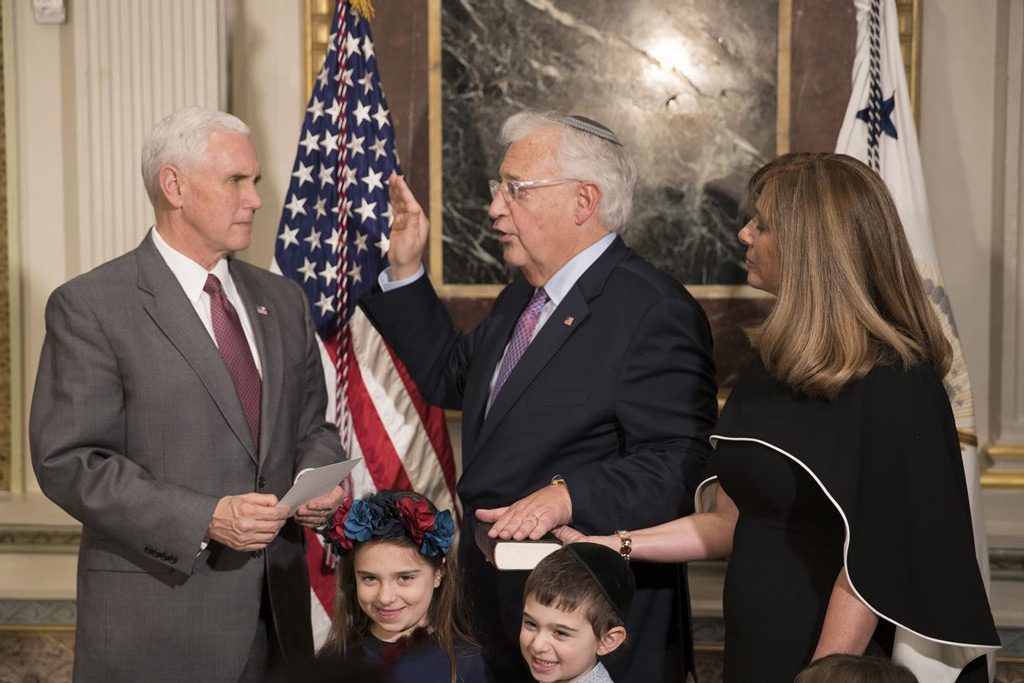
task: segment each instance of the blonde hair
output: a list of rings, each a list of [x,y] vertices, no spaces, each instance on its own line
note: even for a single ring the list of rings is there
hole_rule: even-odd
[[[757,171],[749,183],[749,203],[762,230],[768,233],[773,243],[780,277],[777,301],[764,323],[747,331],[769,372],[801,394],[834,399],[844,385],[865,376],[876,363],[900,361],[906,368],[929,362],[941,378],[948,371],[953,353],[924,290],[895,205],[882,179],[860,161],[846,155],[826,153],[794,153],[780,156]]]

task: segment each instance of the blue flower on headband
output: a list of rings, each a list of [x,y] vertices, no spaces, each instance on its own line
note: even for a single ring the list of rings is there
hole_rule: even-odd
[[[450,511],[446,510],[437,513],[434,525],[425,533],[420,549],[421,554],[428,557],[433,557],[439,554],[446,555],[451,545],[455,527]]]
[[[358,542],[364,542],[373,537],[383,537],[391,535],[400,524],[399,520],[389,513],[389,509],[372,501],[360,500],[355,500],[344,522],[345,534],[348,538]]]
[[[400,495],[390,491],[383,491],[362,499],[343,503],[335,513],[328,528],[321,531],[336,556],[352,549],[354,543],[363,543],[376,539],[394,538],[404,535],[419,546],[419,553],[429,557],[447,554],[452,544],[455,526],[451,513],[447,510],[435,514],[430,511],[432,506],[427,499],[420,497],[414,498]]]

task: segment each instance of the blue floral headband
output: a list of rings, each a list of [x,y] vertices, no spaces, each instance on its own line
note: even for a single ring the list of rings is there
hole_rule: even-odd
[[[419,546],[419,552],[428,557],[448,554],[456,527],[449,509],[434,514],[430,510],[430,503],[424,498],[415,499],[401,496],[390,491],[376,493],[364,499],[344,502],[335,513],[324,534],[335,555],[340,555],[355,544],[375,539],[393,538],[403,534]]]

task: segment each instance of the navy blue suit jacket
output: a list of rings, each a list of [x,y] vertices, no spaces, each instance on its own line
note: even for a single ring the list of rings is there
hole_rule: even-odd
[[[587,534],[609,534],[618,529],[638,529],[667,521],[692,511],[692,496],[709,452],[708,437],[715,421],[717,405],[710,327],[700,306],[680,284],[651,266],[617,238],[569,291],[531,343],[484,417],[490,381],[518,318],[534,291],[521,277],[501,291],[488,318],[468,334],[459,334],[427,278],[387,293],[376,292],[361,300],[365,311],[408,368],[427,401],[463,412],[462,473],[458,489],[464,508],[464,538],[473,539],[474,510],[508,505],[548,484],[555,473],[565,477],[572,500],[574,527]],[[677,680],[682,667],[690,667],[689,629],[684,577],[677,566],[634,564],[639,589],[627,628],[633,645],[605,662],[616,681]],[[518,633],[523,574],[493,571],[472,544],[463,542],[460,552],[486,650],[494,651],[487,632],[500,620],[508,642]],[[512,639],[506,657],[519,657]]]

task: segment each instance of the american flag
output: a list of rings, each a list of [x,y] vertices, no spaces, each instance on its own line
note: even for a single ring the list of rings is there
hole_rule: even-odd
[[[317,77],[301,129],[299,145],[277,235],[274,269],[299,283],[305,290],[319,337],[330,399],[329,417],[337,423],[348,456],[365,458],[353,475],[353,493],[357,496],[383,488],[413,489],[429,497],[439,508],[455,510],[455,477],[453,456],[442,409],[426,405],[402,364],[357,307],[360,296],[374,285],[380,272],[387,267],[386,257],[392,216],[387,181],[392,172],[400,172],[390,114],[379,79],[369,21],[345,1],[338,2],[332,24],[325,61]],[[325,563],[319,537],[307,531],[307,555],[311,577],[314,637],[319,648],[329,631],[334,592],[333,571]]]

